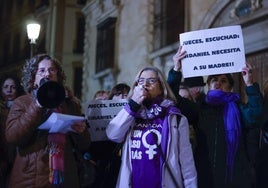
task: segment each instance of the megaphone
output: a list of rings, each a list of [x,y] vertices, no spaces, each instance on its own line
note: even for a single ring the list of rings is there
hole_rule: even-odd
[[[59,84],[58,82],[49,80],[45,78],[44,78],[40,80],[40,86],[37,91],[37,99],[40,104],[41,105],[46,108],[53,108],[57,107],[64,101],[65,97],[65,90],[63,86],[64,85]]]

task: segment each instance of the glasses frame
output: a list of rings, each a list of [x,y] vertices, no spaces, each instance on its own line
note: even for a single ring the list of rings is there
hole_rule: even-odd
[[[53,67],[51,67],[47,69],[43,68],[37,69],[37,70],[36,74],[42,76],[44,76],[45,75],[47,71],[52,75],[56,75],[58,72],[57,68]]]
[[[149,85],[153,85],[157,83],[158,81],[159,83],[159,78],[138,78],[137,81],[138,86],[139,85],[143,85],[148,83]]]

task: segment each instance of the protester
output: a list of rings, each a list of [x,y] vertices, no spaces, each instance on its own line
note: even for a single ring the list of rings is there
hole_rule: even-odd
[[[245,104],[241,103],[239,95],[232,92],[234,84],[233,78],[231,74],[226,74],[210,75],[207,80],[208,90],[205,100],[197,105],[193,112],[194,113],[198,112],[197,131],[197,145],[195,153],[195,160],[197,167],[199,186],[201,188],[252,187],[255,182],[253,162],[249,155],[251,147],[247,135],[251,133],[251,128],[256,126],[257,118],[260,113],[262,104],[262,97],[257,83],[254,83],[253,79],[251,66],[248,63],[246,68],[245,66],[242,71],[242,75],[246,86],[246,93],[249,101]],[[181,64],[181,59],[185,57],[186,52],[181,51],[181,46],[174,58],[180,66]],[[175,80],[170,80],[170,83],[175,83]],[[181,82],[177,82],[177,88]]]
[[[196,129],[198,121],[198,106],[203,102],[205,98],[204,88],[205,84],[202,76],[195,77],[185,78],[183,83],[181,83],[182,78],[181,67],[181,59],[185,57],[186,55],[186,51],[182,51],[182,47],[180,46],[177,52],[173,57],[174,67],[169,71],[167,81],[175,96],[177,100],[177,106],[181,111],[187,118],[189,122],[189,124],[193,126],[194,129]],[[191,96],[192,100],[190,100],[177,94],[179,93],[180,87],[188,88],[187,89]]]
[[[181,86],[187,87],[191,97],[194,102],[199,102],[203,101],[205,97],[204,88],[205,84],[202,76],[196,76],[198,77],[194,77],[184,78],[184,80],[181,84]]]
[[[56,112],[73,115],[81,115],[81,107],[77,112],[69,113],[71,111],[66,106],[65,101],[58,106],[52,109],[46,108],[40,105],[40,98],[36,98],[36,94],[40,86],[40,80],[45,78],[49,81],[53,81],[63,85],[65,81],[65,74],[59,61],[45,54],[39,54],[27,61],[23,68],[22,83],[27,94],[17,98],[14,102],[7,117],[6,128],[6,137],[7,141],[17,146],[17,154],[12,171],[9,188],[42,187],[79,187],[78,175],[77,168],[72,149],[71,138],[77,145],[79,150],[83,151],[87,151],[90,143],[90,138],[84,121],[75,122],[70,126],[73,130],[66,133],[49,133],[48,130],[41,130],[37,128],[49,117],[52,112]],[[81,106],[78,102],[76,105]]]
[[[122,83],[118,83],[120,84],[115,85],[112,89],[108,98],[109,99],[111,100],[126,99],[130,90],[130,86],[126,85],[128,84]]]
[[[97,178],[95,183],[94,188],[113,188],[115,187],[121,163],[121,158],[120,154],[121,148],[121,144],[116,143],[109,140],[107,141],[108,140],[104,141],[92,142],[91,151],[92,152],[90,152],[97,163]],[[124,99],[127,97],[131,87],[124,83],[119,83],[114,86],[110,92],[109,96],[108,97],[109,100],[119,100]]]
[[[15,157],[16,153],[16,149],[14,145],[8,144],[5,138],[5,133],[6,123],[5,125],[6,120],[9,110],[12,105],[14,100],[18,97],[24,94],[24,92],[23,88],[20,83],[20,79],[16,76],[14,75],[8,74],[1,77],[0,82],[1,93],[0,96],[0,149],[1,147],[0,152],[1,153],[0,160],[0,183],[3,187],[7,187],[9,177]]]
[[[103,100],[108,99],[109,95],[109,92],[104,90],[98,90],[94,95],[93,99],[96,100]]]
[[[109,124],[106,130],[107,136],[113,141],[120,143],[124,143],[122,150],[122,163],[116,187],[120,188],[134,187],[132,188],[163,187],[181,187],[192,188],[197,187],[197,177],[192,152],[191,145],[189,141],[189,127],[187,119],[180,112],[175,106],[176,100],[163,75],[156,67],[144,67],[137,75],[132,88],[129,102]]]
[[[177,101],[177,107],[181,110],[182,114],[186,116],[188,120],[190,128],[190,139],[192,146],[194,152],[196,148],[196,131],[198,122],[199,114],[198,110],[200,105],[205,101],[205,91],[204,87],[206,84],[202,76],[193,77],[185,78],[183,82],[181,82],[182,78],[181,67],[181,59],[186,55],[186,51],[182,51],[182,47],[180,46],[177,52],[173,57],[174,66],[169,72],[167,81],[176,97]]]
[[[260,149],[257,162],[257,188],[266,188],[267,186],[268,172],[267,174],[268,164],[268,80],[266,80],[263,85],[263,94],[264,98],[263,105],[263,110],[261,114],[259,122],[260,130]]]
[[[186,86],[180,86],[179,91],[179,93],[178,93],[181,97],[189,99],[191,101],[195,100],[192,98],[194,97],[192,97],[188,87]]]

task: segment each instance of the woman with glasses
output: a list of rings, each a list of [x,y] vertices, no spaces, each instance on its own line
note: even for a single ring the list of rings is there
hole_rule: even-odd
[[[132,87],[128,103],[109,124],[106,130],[108,138],[115,142],[123,143],[122,152],[122,160],[120,172],[117,183],[118,188],[124,187],[141,188],[156,188],[169,187],[167,188],[180,187],[193,188],[197,187],[197,177],[192,152],[191,145],[189,139],[189,127],[187,119],[180,112],[175,106],[176,100],[163,75],[156,67],[144,67],[137,75]]]
[[[40,81],[45,78],[47,80],[56,82],[64,86],[65,75],[63,70],[59,61],[45,54],[41,54],[35,56],[25,63],[23,70],[22,83],[27,94],[17,98],[14,102],[10,110],[6,123],[6,137],[7,141],[17,146],[17,153],[11,175],[9,187],[23,188],[28,187],[65,187],[79,187],[78,174],[72,148],[72,142],[76,143],[78,150],[87,151],[90,143],[90,138],[84,121],[75,122],[71,125],[72,131],[61,133],[49,133],[48,130],[40,130],[39,126],[54,112],[73,115],[81,115],[81,107],[77,100],[69,101],[73,103],[74,109],[69,109],[65,101],[55,108],[49,108],[42,106],[36,96],[36,94],[40,86]],[[57,126],[56,124],[51,126]]]

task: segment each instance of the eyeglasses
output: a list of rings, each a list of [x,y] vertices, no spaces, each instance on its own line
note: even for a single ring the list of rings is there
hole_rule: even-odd
[[[137,83],[139,84],[137,85],[142,85],[146,83],[150,84],[151,85],[152,85],[159,81],[159,79],[157,78],[138,78]]]
[[[47,69],[43,68],[38,69],[37,72],[38,75],[43,76],[45,75],[47,71],[51,74],[53,75],[57,74],[57,69],[53,67],[51,67]]]

